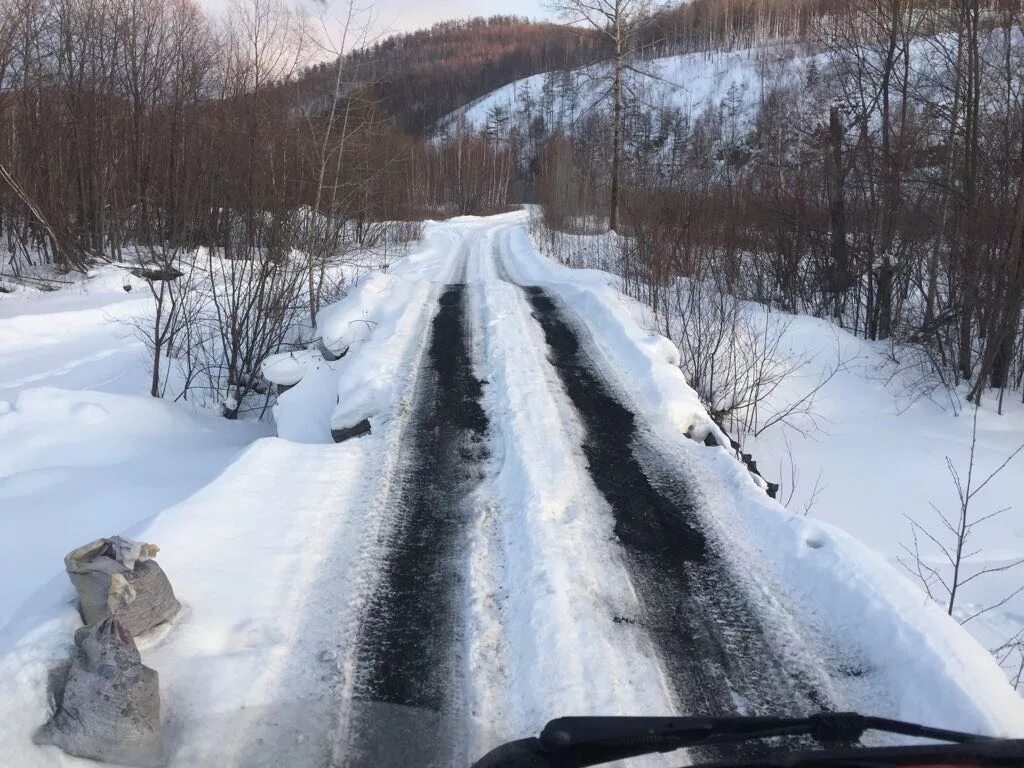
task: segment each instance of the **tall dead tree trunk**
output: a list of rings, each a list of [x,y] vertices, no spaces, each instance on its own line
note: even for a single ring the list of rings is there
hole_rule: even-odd
[[[614,231],[618,225],[619,192],[621,169],[622,137],[622,115],[623,111],[622,96],[622,75],[624,63],[624,53],[622,36],[621,21],[617,13],[614,27],[615,45],[615,68],[613,90],[613,132],[612,165],[610,193],[609,228]]]
[[[609,209],[609,229],[614,230],[618,227],[621,187],[623,140],[624,90],[623,77],[635,53],[636,35],[642,24],[650,18],[651,0],[550,0],[549,7],[572,25],[586,24],[600,32],[606,39],[611,52],[608,58],[612,65],[610,92],[613,115]]]
[[[845,194],[845,174],[843,166],[843,139],[844,131],[839,106],[834,104],[830,109],[829,128],[830,149],[828,167],[830,192],[831,256],[834,282],[833,287],[834,294],[833,315],[836,319],[840,319],[842,314],[842,293],[847,286],[850,278],[850,271],[846,227]]]

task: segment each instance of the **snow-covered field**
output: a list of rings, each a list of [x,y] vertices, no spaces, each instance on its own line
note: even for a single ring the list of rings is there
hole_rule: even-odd
[[[781,493],[791,510],[841,527],[900,568],[898,559],[915,568],[912,518],[952,550],[956,544],[934,507],[955,523],[959,513],[959,501],[947,458],[965,481],[969,470],[974,408],[965,402],[966,392],[950,393],[941,388],[919,397],[918,374],[904,368],[910,351],[896,350],[904,366],[894,364],[888,344],[868,342],[817,318],[785,317],[782,351],[793,359],[810,362],[787,379],[773,395],[775,408],[796,400],[816,385],[841,358],[847,365],[824,387],[814,403],[815,422],[799,416],[792,425],[772,428],[747,443],[767,477],[783,482]],[[961,620],[992,607],[965,625],[981,644],[993,651],[1024,632],[1024,593],[1014,595],[1024,584],[1024,566],[1008,567],[1024,561],[1024,497],[1021,493],[1024,455],[1019,455],[972,500],[968,518],[976,520],[1005,509],[994,518],[977,524],[968,538],[962,580],[989,568],[1009,568],[978,577],[964,586],[956,602],[955,615]],[[977,414],[974,478],[975,487],[1024,444],[1024,410],[1019,393],[1006,393],[1002,416],[996,412],[998,393],[989,392]],[[937,545],[920,532],[917,536],[923,558],[950,582],[951,568]],[[1019,673],[1021,653],[1009,652],[1004,666],[1011,679]],[[946,593],[936,584],[936,598],[943,599]],[[764,313],[752,305],[749,312]]]
[[[131,292],[125,292],[123,275],[113,270],[104,270],[87,279],[73,282],[54,293],[27,289],[0,295],[0,399],[11,401],[24,389],[42,385],[74,389],[88,389],[120,394],[139,394],[149,390],[144,347],[134,335],[131,321],[145,314],[152,301],[143,283],[130,277],[127,284],[134,287]]]
[[[5,634],[40,600],[52,604],[54,568],[72,547],[103,534],[132,530],[216,478],[251,440],[268,433],[266,426],[234,423],[150,397],[146,350],[134,334],[131,322],[149,312],[151,301],[143,284],[129,277],[133,292],[123,291],[124,277],[110,269],[56,292],[19,291],[0,298],[0,536],[15,543],[1,565],[0,622]],[[61,600],[66,598],[63,577],[59,578]]]
[[[510,282],[545,285],[582,323],[594,359],[686,473],[701,480],[701,512],[730,551],[735,568],[795,660],[820,666],[835,704],[942,725],[998,733],[1024,733],[1024,707],[986,651],[885,561],[885,536],[896,537],[895,504],[918,503],[899,481],[931,499],[931,488],[905,478],[931,463],[911,462],[884,484],[866,463],[834,467],[838,491],[805,519],[774,504],[728,451],[691,440],[715,429],[677,367],[678,351],[649,328],[643,307],[617,293],[610,274],[561,268],[533,250],[522,214],[428,224],[421,245],[382,275],[369,275],[339,304],[325,309],[317,326],[333,362],[316,353],[297,356],[301,381],[281,397],[275,413],[280,436],[269,437],[265,426],[229,422],[148,397],[144,353],[120,321],[146,310],[110,276],[52,293],[0,295],[0,525],[11,547],[0,572],[0,755],[17,766],[78,765],[54,748],[33,747],[30,735],[48,717],[47,674],[68,656],[78,617],[61,559],[70,548],[96,537],[121,532],[153,543],[185,609],[168,632],[142,641],[143,662],[159,671],[171,765],[317,765],[340,757],[351,707],[358,616],[375,584],[393,510],[389,506],[410,399],[440,287],[454,280],[468,281],[474,360],[490,422],[490,458],[477,495],[466,557],[464,692],[470,753],[533,731],[561,713],[664,713],[674,706],[659,659],[640,627],[611,622],[609,615],[634,615],[636,597],[609,534],[610,525],[579,449],[579,423],[558,383],[523,293]],[[838,399],[830,412],[835,423],[851,425],[880,403],[884,386],[851,382],[849,416]],[[334,446],[329,431],[368,417],[372,434]],[[918,428],[886,426],[874,453],[899,433],[943,423],[938,411],[924,410]],[[986,419],[981,427],[1009,439],[1013,429]],[[1006,533],[993,556],[1015,551]],[[853,490],[876,505],[865,513]]]

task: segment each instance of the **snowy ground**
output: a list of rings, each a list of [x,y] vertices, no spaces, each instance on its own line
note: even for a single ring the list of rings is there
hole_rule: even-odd
[[[835,705],[995,733],[1024,732],[1024,707],[987,653],[875,553],[825,521],[825,505],[808,521],[775,505],[727,452],[687,438],[716,431],[677,368],[678,353],[666,340],[645,330],[644,309],[615,292],[609,274],[564,269],[535,253],[519,213],[428,225],[422,244],[383,275],[364,277],[342,304],[326,309],[317,325],[330,356],[300,355],[301,381],[281,397],[276,413],[280,437],[259,437],[259,427],[230,424],[145,398],[136,346],[112,318],[142,310],[114,284],[47,295],[0,297],[0,381],[6,387],[0,407],[0,526],[24,554],[5,560],[0,618],[0,751],[17,766],[77,764],[53,748],[32,747],[30,735],[47,717],[47,670],[67,658],[72,630],[79,624],[60,558],[84,540],[121,531],[154,543],[185,610],[167,634],[142,640],[144,661],[159,671],[171,765],[317,765],[345,757],[348,724],[360,702],[354,701],[360,618],[375,588],[394,516],[394,487],[428,331],[443,284],[467,281],[474,364],[490,423],[486,472],[471,501],[473,516],[464,553],[460,671],[468,754],[533,731],[560,714],[669,712],[676,706],[661,660],[641,626],[613,622],[610,617],[636,615],[636,596],[579,448],[580,423],[560,386],[525,295],[513,283],[542,284],[576,317],[599,369],[650,427],[651,436],[701,488],[701,513],[790,657],[819,667]],[[334,446],[329,433],[366,417],[372,434]]]
[[[955,544],[932,505],[954,521],[959,511],[957,492],[946,463],[947,456],[966,479],[971,448],[973,408],[962,401],[966,394],[936,390],[928,397],[915,396],[917,375],[901,371],[891,362],[889,345],[864,341],[820,319],[787,316],[783,349],[794,359],[812,361],[775,392],[775,404],[791,402],[813,387],[841,356],[849,365],[828,383],[814,403],[817,426],[798,418],[793,426],[772,428],[748,443],[766,475],[783,483],[781,495],[791,509],[843,528],[898,567],[898,558],[913,566],[914,558],[904,548],[913,548],[912,518],[952,549]],[[966,551],[978,553],[965,563],[967,578],[985,569],[1005,567],[1024,560],[1024,507],[1020,491],[1024,455],[1020,455],[971,502],[970,519],[978,519],[1002,509],[1006,512],[973,528]],[[978,414],[974,485],[978,484],[1024,443],[1024,409],[1017,394],[1006,393],[1003,416],[996,413],[996,393],[988,393]],[[962,620],[1011,596],[1024,585],[1024,565],[977,578],[963,588],[955,613]],[[966,623],[967,628],[986,647],[993,650],[1024,631],[1024,593]],[[921,555],[949,581],[951,570],[937,546],[919,532]],[[1011,653],[1004,664],[1008,675],[1017,676],[1021,658],[1019,652]],[[940,586],[935,596],[945,597]]]
[[[145,347],[134,335],[131,322],[147,314],[152,302],[141,282],[132,280],[133,292],[124,292],[124,276],[111,269],[55,292],[22,291],[0,296],[0,534],[6,541],[27,543],[13,548],[1,565],[0,627],[10,628],[30,608],[22,605],[33,595],[49,597],[63,556],[74,546],[102,535],[133,529],[215,479],[251,440],[267,432],[265,427],[232,423],[148,397],[149,377]],[[56,581],[66,599],[62,576]]]
[[[151,300],[144,284],[129,277],[126,284],[121,273],[106,269],[87,279],[75,281],[55,293],[28,289],[0,296],[0,400],[13,401],[22,389],[44,385],[74,390],[87,389],[120,394],[140,394],[147,391],[149,382],[143,345],[136,339],[131,321],[147,313]],[[134,287],[130,293],[123,289],[124,284]]]

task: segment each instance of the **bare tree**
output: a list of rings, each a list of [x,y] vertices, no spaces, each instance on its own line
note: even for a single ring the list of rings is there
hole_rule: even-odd
[[[1020,690],[1021,683],[1024,682],[1024,629],[1021,629],[1010,638],[999,646],[991,650],[997,661],[1007,674],[1011,684],[1016,690]]]
[[[196,363],[205,356],[198,353],[199,339],[212,330],[205,328],[203,314],[206,308],[205,276],[195,258],[195,250],[165,244],[134,247],[133,264],[124,267],[131,275],[144,281],[153,300],[152,312],[128,321],[149,352],[151,369],[150,392],[151,397],[179,397],[187,399],[197,374]],[[177,366],[184,375],[178,378],[171,374]],[[127,281],[124,289],[129,290],[131,286]]]
[[[325,126],[320,129],[310,126],[314,138],[320,134],[317,150],[317,180],[309,225],[308,239],[304,244],[308,259],[307,287],[311,328],[315,325],[325,270],[332,244],[336,242],[339,229],[335,224],[336,203],[338,196],[339,179],[347,140],[350,133],[349,123],[352,112],[352,101],[344,91],[346,66],[345,52],[355,37],[360,45],[366,44],[366,26],[360,31],[355,28],[357,8],[355,0],[349,0],[344,10],[337,41],[330,34],[324,43],[335,59],[335,79]],[[341,125],[337,127],[339,103],[342,103]],[[329,186],[328,170],[334,171]]]
[[[587,25],[599,31],[609,42],[612,51],[609,58],[613,70],[609,94],[612,101],[612,161],[609,204],[609,228],[616,231],[618,223],[623,143],[624,75],[638,48],[638,32],[650,15],[653,4],[652,0],[551,0],[547,6],[572,25]]]
[[[968,546],[972,533],[982,524],[1006,512],[1008,507],[978,514],[971,505],[974,500],[1024,449],[1024,443],[1013,451],[980,482],[976,476],[977,422],[979,407],[974,407],[970,448],[966,468],[960,469],[946,456],[946,465],[956,491],[958,505],[954,515],[948,515],[932,503],[932,509],[938,517],[940,524],[936,529],[925,525],[908,515],[912,534],[912,545],[903,547],[905,556],[900,559],[901,564],[918,579],[930,597],[942,603],[949,615],[953,615],[960,591],[964,586],[987,575],[1014,569],[1024,563],[1024,558],[1000,565],[981,568],[967,575],[971,561],[981,553],[981,549],[972,549]],[[1004,605],[1014,596],[1024,590],[1024,586],[999,600],[976,611],[960,621],[965,624],[984,613]],[[929,541],[938,550],[942,564],[933,566],[921,552],[921,538]]]
[[[258,245],[247,248],[249,234],[243,220],[234,226],[224,258],[219,258],[210,250],[207,265],[208,274],[209,310],[205,320],[213,330],[213,342],[202,349],[207,358],[200,367],[209,372],[208,381],[211,392],[219,402],[224,416],[234,419],[245,409],[247,396],[267,393],[259,368],[263,360],[292,339],[307,310],[301,301],[306,273],[305,264],[294,256],[290,244],[293,240],[294,213],[285,212],[272,216],[259,216],[260,229],[256,236]]]

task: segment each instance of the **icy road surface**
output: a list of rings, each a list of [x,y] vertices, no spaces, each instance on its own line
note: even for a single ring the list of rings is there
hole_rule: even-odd
[[[59,472],[47,452],[0,450],[0,460],[19,457],[17,473],[0,462],[0,491],[16,501],[2,512],[11,535],[45,537],[47,558],[22,558],[36,576],[22,584],[17,568],[0,573],[10,590],[11,618],[0,630],[0,752],[20,766],[77,764],[54,748],[34,748],[30,734],[48,716],[47,676],[67,655],[77,616],[57,556],[83,539],[123,531],[161,545],[160,559],[186,609],[169,632],[142,641],[144,663],[160,671],[169,762],[177,766],[460,765],[502,741],[537,732],[548,719],[566,714],[800,714],[823,708],[851,709],[989,733],[1024,733],[1024,707],[988,654],[886,562],[837,529],[794,516],[777,506],[725,448],[706,446],[705,436],[724,442],[679,371],[675,347],[649,328],[643,308],[614,291],[604,273],[568,270],[538,255],[520,213],[429,224],[421,248],[385,273],[366,274],[343,301],[322,311],[317,330],[336,361],[312,352],[287,361],[302,377],[275,408],[279,437],[258,439],[185,500],[171,497],[155,516],[103,516],[96,488],[63,498],[71,515],[80,503],[93,512],[67,533],[55,524],[33,529],[29,473]],[[115,442],[118,412],[129,409],[134,427],[167,418],[164,403],[111,394],[25,388],[48,373],[10,370],[11,403],[0,403],[0,436],[59,434],[72,421],[79,441]],[[330,434],[367,418],[372,433],[334,445]],[[217,433],[207,421],[197,419],[189,440]],[[62,403],[66,420],[49,419],[41,404]]]

